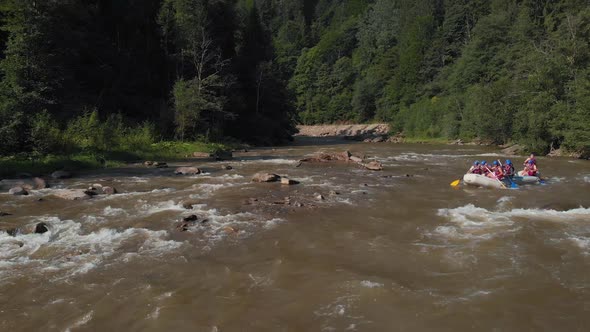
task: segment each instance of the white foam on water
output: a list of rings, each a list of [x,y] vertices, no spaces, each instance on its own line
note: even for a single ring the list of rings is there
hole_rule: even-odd
[[[118,216],[125,215],[127,214],[125,210],[121,208],[113,208],[110,206],[106,206],[103,211],[103,215],[108,216]]]
[[[568,239],[575,245],[579,248],[583,250],[586,254],[590,254],[590,237],[580,236],[569,236]]]
[[[290,159],[278,158],[276,159],[266,159],[246,160],[242,160],[241,159],[240,164],[264,164],[283,165],[295,165],[299,163],[299,160]]]
[[[160,311],[160,307],[156,307],[153,312],[152,312],[146,316],[146,319],[157,319],[159,316]]]
[[[197,193],[191,194],[190,197],[194,199],[200,199],[209,198],[213,194],[218,191],[222,189],[237,187],[246,185],[248,183],[238,182],[224,182],[222,183],[208,183],[196,184],[192,186],[192,192],[197,191]]]
[[[185,209],[180,205],[171,200],[150,204],[143,200],[139,200],[140,205],[137,210],[140,213],[144,215],[150,215],[166,211],[184,211]]]
[[[376,282],[373,282],[368,280],[364,280],[360,282],[360,283],[362,287],[371,288],[379,288],[384,286],[384,284]]]
[[[413,161],[430,161],[434,159],[445,159],[477,157],[503,157],[507,155],[496,153],[492,153],[458,154],[433,154],[425,153],[405,152],[407,153],[402,153],[396,156],[392,156],[385,158],[385,160],[406,161],[412,162]]]
[[[202,173],[199,178],[201,179],[211,179],[215,180],[232,181],[244,179],[244,177],[243,175],[235,174],[226,174],[219,176],[212,176],[208,174],[203,175]]]
[[[104,228],[88,233],[84,232],[81,223],[70,220],[62,220],[56,217],[45,217],[37,218],[49,225],[49,231],[43,234],[27,234],[11,237],[6,234],[0,234],[0,280],[39,273],[58,273],[49,280],[60,280],[81,274],[85,274],[99,266],[107,259],[118,254],[126,254],[120,250],[124,242],[126,250],[139,255],[147,255],[151,257],[155,257],[180,247],[182,243],[165,239],[169,233],[165,231],[155,231],[138,228],[131,228],[121,231],[113,229]]]
[[[426,235],[439,236],[447,239],[464,240],[488,240],[500,235],[519,230],[523,223],[529,221],[542,221],[565,224],[569,227],[576,227],[577,224],[584,228],[590,221],[590,209],[580,207],[579,208],[563,211],[536,209],[513,209],[505,211],[495,211],[477,207],[472,204],[450,209],[439,209],[438,215],[448,220],[451,224],[443,225],[436,227],[434,232]]]
[[[583,181],[587,183],[590,183],[590,175],[587,175],[583,177]]]
[[[65,329],[65,332],[69,332],[72,330],[70,329],[75,329],[87,324],[93,317],[94,311],[91,310],[91,311],[86,314],[78,320],[75,322],[69,327]]]

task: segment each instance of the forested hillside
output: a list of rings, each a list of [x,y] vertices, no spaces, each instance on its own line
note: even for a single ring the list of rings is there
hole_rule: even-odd
[[[565,146],[571,150],[590,149],[590,2],[586,0],[326,0],[303,2],[278,0],[269,2],[267,16],[275,18],[273,30],[280,63],[284,64],[284,71],[291,75],[290,86],[296,97],[295,103],[302,122],[307,124],[337,122],[387,121],[408,136],[428,138],[471,139],[477,138],[494,143],[519,142],[538,152],[546,152],[551,147]],[[292,6],[295,13],[285,14]]]
[[[590,0],[185,0],[0,0],[1,37],[0,155],[28,152],[46,153],[82,149],[106,150],[115,146],[125,149],[157,140],[217,140],[229,137],[253,143],[277,143],[289,137],[297,120],[303,124],[387,121],[408,137],[480,139],[494,143],[519,142],[540,153],[561,146],[573,151],[590,151]]]
[[[160,139],[193,140],[217,140],[227,137],[233,137],[243,141],[269,144],[283,141],[293,134],[293,111],[287,91],[287,80],[282,79],[274,62],[275,54],[270,33],[252,2],[223,0],[216,1],[196,0],[59,0],[49,1],[27,0],[0,0],[0,16],[2,20],[0,76],[0,156],[21,152],[58,153],[80,150],[134,149],[137,145],[150,143]]]

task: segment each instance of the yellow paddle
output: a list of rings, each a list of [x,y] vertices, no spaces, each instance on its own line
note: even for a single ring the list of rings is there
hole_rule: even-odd
[[[457,180],[456,180],[450,183],[452,184],[449,184],[453,187],[455,187],[459,185],[461,180],[459,179]]]

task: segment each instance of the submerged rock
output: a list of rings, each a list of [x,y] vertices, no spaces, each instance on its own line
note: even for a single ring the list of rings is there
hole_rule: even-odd
[[[323,195],[319,194],[315,194],[316,201],[317,200],[321,201],[325,200],[325,197]]]
[[[278,175],[269,173],[257,173],[253,176],[252,181],[255,182],[275,182],[279,180],[281,178]]]
[[[20,186],[16,186],[18,187],[14,187],[9,190],[9,194],[17,196],[26,195],[28,195],[29,194],[27,190]]]
[[[154,165],[154,162],[152,161],[145,161],[144,164],[144,166],[149,167]]]
[[[383,165],[379,162],[377,161],[373,161],[363,165],[366,169],[377,171],[379,171],[383,170]]]
[[[71,173],[70,173],[66,171],[56,171],[51,174],[51,176],[52,178],[57,179],[65,179],[70,178],[72,177]]]
[[[230,165],[222,165],[221,168],[223,170],[231,170],[234,168]]]
[[[157,168],[168,168],[168,167],[167,163],[163,162],[154,162],[153,166],[155,166]]]
[[[195,215],[188,215],[190,216],[183,217],[183,221],[186,222],[193,221],[197,221],[198,219],[199,218]]]
[[[351,156],[350,159],[353,162],[358,163],[362,163],[363,161],[363,159],[359,157],[355,156]]]
[[[50,230],[49,229],[47,224],[43,222],[41,222],[35,225],[34,233],[37,234],[41,234],[45,233]]]
[[[5,232],[10,236],[14,237],[18,235],[19,231],[18,228],[10,227],[8,228],[0,228],[0,232]]]
[[[175,174],[180,175],[194,175],[202,173],[200,172],[202,171],[198,168],[194,167],[180,167],[175,170]]]
[[[104,186],[102,190],[103,194],[108,195],[113,195],[118,193],[117,189],[113,187],[108,186]]]
[[[92,197],[85,192],[88,190],[74,189],[60,189],[52,192],[51,194],[59,198],[67,200],[84,200],[89,199]]]
[[[12,214],[1,211],[0,212],[0,217],[7,216],[13,215]]]
[[[295,180],[290,179],[286,177],[281,177],[280,181],[282,185],[294,185],[299,184],[299,182]]]
[[[187,210],[193,209],[193,206],[199,204],[199,202],[192,200],[193,201],[188,201],[182,202],[182,205],[184,209],[189,209]]]

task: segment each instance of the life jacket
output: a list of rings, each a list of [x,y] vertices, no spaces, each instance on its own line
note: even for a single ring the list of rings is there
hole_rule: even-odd
[[[512,177],[514,174],[515,169],[514,168],[512,165],[506,164],[504,166],[504,171],[506,176]]]
[[[498,166],[493,169],[494,173],[494,174],[498,179],[502,179],[504,175],[502,171],[502,168]]]
[[[536,171],[533,169],[528,169],[527,174],[530,176],[535,176],[537,175],[537,171]]]
[[[481,170],[479,166],[472,166],[470,169],[470,173],[475,174],[481,174]]]

